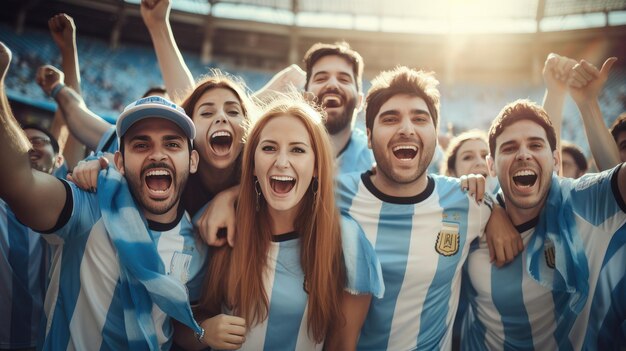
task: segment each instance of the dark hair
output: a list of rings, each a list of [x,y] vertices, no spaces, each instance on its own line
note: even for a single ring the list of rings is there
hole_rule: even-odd
[[[405,66],[399,66],[392,70],[381,72],[373,81],[366,98],[366,111],[365,115],[366,123],[366,127],[371,130],[376,116],[379,112],[382,105],[391,98],[396,95],[403,94],[419,97],[425,101],[434,124],[437,129],[439,117],[440,95],[437,87],[439,83],[432,72],[411,69]]]
[[[52,147],[55,154],[58,154],[60,150],[58,142],[51,132],[37,124],[29,124],[22,126],[23,131],[24,130],[29,129],[33,129],[39,131],[43,133],[50,139],[50,143]]]
[[[578,169],[585,173],[587,172],[588,166],[586,158],[581,148],[574,144],[565,140],[561,140],[561,154],[567,153],[571,155],[575,162]]]
[[[142,98],[146,98],[145,97],[157,94],[163,95],[167,95],[167,92],[164,86],[150,86],[142,96]]]
[[[306,53],[303,60],[306,68],[306,75],[305,90],[308,90],[309,80],[310,82],[313,67],[317,61],[326,56],[338,56],[344,59],[351,64],[358,92],[362,92],[362,77],[364,62],[360,54],[351,48],[347,42],[336,42],[335,44],[319,43],[314,44]]]
[[[550,147],[552,151],[556,150],[556,133],[549,117],[544,109],[535,103],[527,99],[519,99],[511,103],[507,104],[493,121],[488,133],[490,153],[492,158],[495,158],[496,138],[503,132],[505,128],[521,120],[529,120],[538,124],[545,130]]]
[[[618,141],[618,137],[621,132],[626,132],[626,112],[620,114],[611,126],[610,130],[613,137],[616,143]]]

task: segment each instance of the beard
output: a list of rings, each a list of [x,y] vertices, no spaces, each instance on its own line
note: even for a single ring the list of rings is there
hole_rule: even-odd
[[[403,174],[395,171],[390,160],[388,158],[384,151],[374,146],[372,149],[376,163],[376,170],[382,174],[386,178],[398,184],[409,184],[414,182],[424,175],[427,171],[434,154],[435,147],[425,149],[423,143],[420,147],[419,154],[415,156],[420,158],[416,169],[412,172],[408,174]],[[388,156],[393,157],[393,154]]]
[[[179,203],[183,187],[186,183],[189,175],[189,171],[182,172],[179,177],[175,171],[168,165],[159,163],[146,166],[138,175],[126,168],[125,177],[128,183],[129,189],[133,197],[141,209],[155,215],[161,215],[166,213]],[[146,192],[144,184],[144,174],[153,168],[166,168],[171,171],[172,181],[171,186],[173,191],[171,196],[165,199],[152,199]]]
[[[342,131],[346,128],[351,125],[355,110],[356,106],[356,98],[352,97],[344,96],[346,95],[336,92],[332,92],[341,95],[345,102],[342,111],[339,113],[329,113],[327,110],[327,118],[325,124],[327,130],[330,135],[334,135]],[[317,100],[321,102],[324,94],[331,92],[327,91],[317,96]]]

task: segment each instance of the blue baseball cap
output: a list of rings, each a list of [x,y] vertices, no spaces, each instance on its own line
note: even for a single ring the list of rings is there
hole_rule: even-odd
[[[181,128],[181,129],[192,142],[195,137],[196,129],[190,117],[186,115],[185,111],[181,107],[166,99],[158,96],[149,96],[138,100],[128,105],[120,115],[117,120],[116,126],[118,138],[122,138],[132,125],[146,118],[162,118],[171,121]]]

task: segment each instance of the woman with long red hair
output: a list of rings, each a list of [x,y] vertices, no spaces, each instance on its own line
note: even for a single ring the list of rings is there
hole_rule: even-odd
[[[301,99],[281,98],[268,108],[249,130],[242,158],[242,171],[237,212],[237,236],[233,248],[223,247],[215,251],[208,270],[204,293],[200,302],[200,314],[210,318],[199,321],[206,335],[198,335],[203,344],[219,349],[287,349],[310,350],[320,349],[330,333],[344,328],[352,320],[346,315],[345,306],[351,306],[351,296],[364,297],[368,304],[372,294],[380,296],[383,290],[380,269],[373,250],[365,238],[342,238],[340,227],[340,215],[335,205],[333,156],[329,139],[320,113]]]

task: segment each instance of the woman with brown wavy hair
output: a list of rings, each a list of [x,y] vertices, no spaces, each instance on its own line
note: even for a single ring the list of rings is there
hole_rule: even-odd
[[[211,317],[200,322],[206,333],[199,336],[203,343],[215,349],[287,349],[310,350],[321,349],[328,334],[343,327],[346,321],[343,310],[344,294],[381,294],[381,276],[371,247],[362,248],[368,239],[341,238],[340,215],[335,205],[334,188],[334,161],[329,140],[320,113],[301,99],[283,98],[270,105],[248,132],[242,158],[242,171],[237,212],[237,237],[233,248],[226,246],[216,250],[212,258],[199,308],[203,315]],[[367,271],[360,280],[354,272],[354,260],[359,260],[361,272]]]

